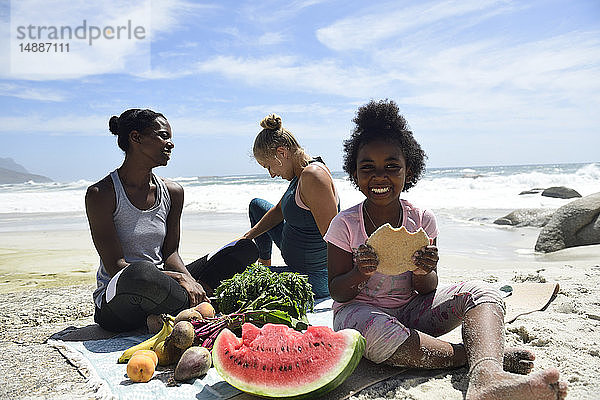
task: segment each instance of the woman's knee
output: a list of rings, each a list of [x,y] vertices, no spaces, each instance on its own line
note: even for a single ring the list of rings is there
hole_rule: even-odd
[[[249,209],[252,210],[260,207],[260,204],[265,200],[258,198],[254,198],[250,201],[249,205]]]
[[[122,274],[124,275],[135,274],[139,271],[153,270],[157,269],[157,266],[153,263],[152,262],[143,260],[144,261],[135,261],[130,263],[129,266],[124,269]]]
[[[159,269],[152,262],[142,261],[132,263],[110,282],[97,321],[102,326],[111,331],[120,331],[133,329],[144,325],[147,314],[155,314],[168,313],[174,315],[181,310],[189,306],[189,298],[187,292],[179,283]]]
[[[117,295],[123,293],[130,297],[139,299],[140,305],[144,310],[149,310],[158,305],[169,302],[169,298],[175,296],[184,298],[178,292],[186,292],[175,280],[166,274],[152,263],[147,261],[138,261],[130,264],[122,273],[117,282],[116,291]]]
[[[250,201],[249,206],[249,214],[252,224],[256,224],[262,217],[268,211],[274,206],[267,201],[263,199],[259,198],[255,198]]]
[[[264,207],[265,200],[258,198],[254,198],[250,201],[249,206],[249,211],[250,215],[256,214],[256,213],[261,211],[265,208]]]
[[[165,274],[154,264],[148,261],[137,261],[130,263],[130,265],[123,270],[118,280],[117,285],[121,284],[122,285],[126,282],[133,282],[136,284],[130,289],[137,290],[147,290],[147,288],[162,283],[162,277],[160,276]]]

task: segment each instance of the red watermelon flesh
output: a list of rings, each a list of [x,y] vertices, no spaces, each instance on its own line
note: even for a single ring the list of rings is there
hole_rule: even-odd
[[[327,327],[310,326],[304,334],[284,325],[274,324],[267,324],[261,329],[247,322],[242,328],[242,339],[238,338],[230,331],[226,329],[218,336],[212,351],[215,368],[225,381],[243,391],[265,397],[312,398],[333,389],[343,382],[353,371],[360,360],[364,351],[364,338],[356,330],[348,329],[336,332]]]

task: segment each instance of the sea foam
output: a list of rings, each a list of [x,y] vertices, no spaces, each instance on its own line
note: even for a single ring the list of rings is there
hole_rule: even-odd
[[[565,186],[576,190],[583,196],[600,191],[600,164],[569,164],[428,169],[415,187],[401,195],[421,208],[427,208],[466,218],[469,210],[511,210],[521,208],[557,208],[572,200],[550,198],[535,194],[520,195],[519,193],[535,188],[545,188],[555,186]],[[272,179],[267,175],[235,175],[237,176],[187,177],[171,178],[183,185],[185,192],[184,213],[246,213],[250,200],[256,197],[263,198],[275,204],[279,201],[289,183],[280,179]],[[0,213],[47,213],[84,212],[85,190],[92,182],[80,180],[66,183],[29,183],[14,185],[0,185]],[[354,187],[343,172],[337,172],[332,175],[340,196],[342,209],[347,208],[363,200],[364,196]]]

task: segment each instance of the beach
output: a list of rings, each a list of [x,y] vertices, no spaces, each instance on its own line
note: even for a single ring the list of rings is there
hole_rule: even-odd
[[[556,209],[570,200],[517,196],[521,189],[535,187],[533,170],[523,184],[513,186],[504,199],[495,199],[501,191],[482,178],[443,176],[446,185],[434,200],[426,179],[421,192],[416,189],[407,194],[419,205],[423,199],[430,201],[438,218],[440,259],[438,270],[441,284],[477,279],[498,283],[525,282],[559,282],[560,290],[556,298],[545,311],[522,316],[506,327],[506,344],[531,349],[536,355],[534,372],[552,366],[557,367],[569,385],[569,399],[597,399],[597,385],[600,375],[600,245],[571,248],[548,254],[537,253],[533,250],[540,228],[531,226],[518,227],[495,225],[494,220],[521,206]],[[45,341],[52,335],[69,327],[83,327],[93,323],[92,294],[98,262],[82,207],[83,183],[73,189],[0,188],[0,199],[12,199],[10,203],[3,202],[0,217],[0,358],[0,398],[94,398],[95,390],[78,370]],[[243,233],[250,227],[244,210],[249,199],[257,193],[270,195],[270,201],[276,201],[284,186],[278,183],[264,189],[261,182],[245,187],[239,182],[230,186],[221,179],[211,191],[229,193],[222,211],[206,209],[218,206],[215,196],[204,197],[197,194],[207,186],[186,184],[186,202],[182,222],[180,253],[185,263],[217,249]],[[466,389],[466,368],[455,370],[428,372],[399,376],[377,384],[355,395],[351,399],[462,399]],[[60,195],[65,199],[56,212],[48,212],[28,196],[38,190],[38,201]],[[577,184],[573,177],[578,174],[597,179],[598,165],[592,168],[584,166],[574,169],[573,175],[560,177],[559,183],[565,181]],[[344,198],[342,209],[361,200],[347,181],[341,191]],[[596,186],[575,186],[584,195],[600,190]],[[452,200],[452,186],[459,193],[470,187],[460,200]],[[544,185],[556,183],[544,175],[539,178]],[[277,251],[273,257],[275,265],[283,262]],[[492,178],[498,187],[506,184],[501,179]],[[507,178],[514,181],[522,171]]]
[[[2,327],[0,338],[2,344],[0,398],[82,398],[93,397],[94,390],[86,384],[85,378],[54,349],[44,343],[48,337],[70,326],[83,327],[93,323],[92,293],[97,259],[88,232],[84,230],[1,232],[3,286],[0,295],[0,320]],[[570,398],[591,399],[596,397],[596,384],[600,376],[600,307],[600,246],[573,248],[546,255],[525,253],[521,250],[534,245],[537,229],[497,228],[497,232],[489,231],[487,237],[473,229],[481,241],[504,239],[513,244],[504,248],[504,257],[490,257],[485,254],[465,254],[461,251],[442,254],[439,269],[442,284],[468,279],[482,279],[494,282],[555,281],[560,283],[561,289],[557,297],[547,310],[520,317],[506,328],[507,344],[528,348],[536,353],[535,371],[552,366],[558,367],[570,386]],[[466,388],[465,368],[435,374],[425,373],[407,380],[400,376],[377,384],[352,397],[356,399],[461,399]],[[186,262],[225,243],[234,236],[231,229],[221,230],[184,230],[182,234],[182,253]],[[8,264],[28,267],[7,276]],[[70,262],[79,268],[69,270]]]

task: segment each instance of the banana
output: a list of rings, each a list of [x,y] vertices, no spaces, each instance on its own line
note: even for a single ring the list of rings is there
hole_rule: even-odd
[[[125,350],[123,354],[118,358],[118,363],[127,363],[129,360],[137,350],[154,350],[155,346],[159,343],[165,340],[171,333],[173,329],[174,323],[174,317],[167,314],[162,314],[163,320],[163,326],[157,334],[150,338],[140,343]]]

